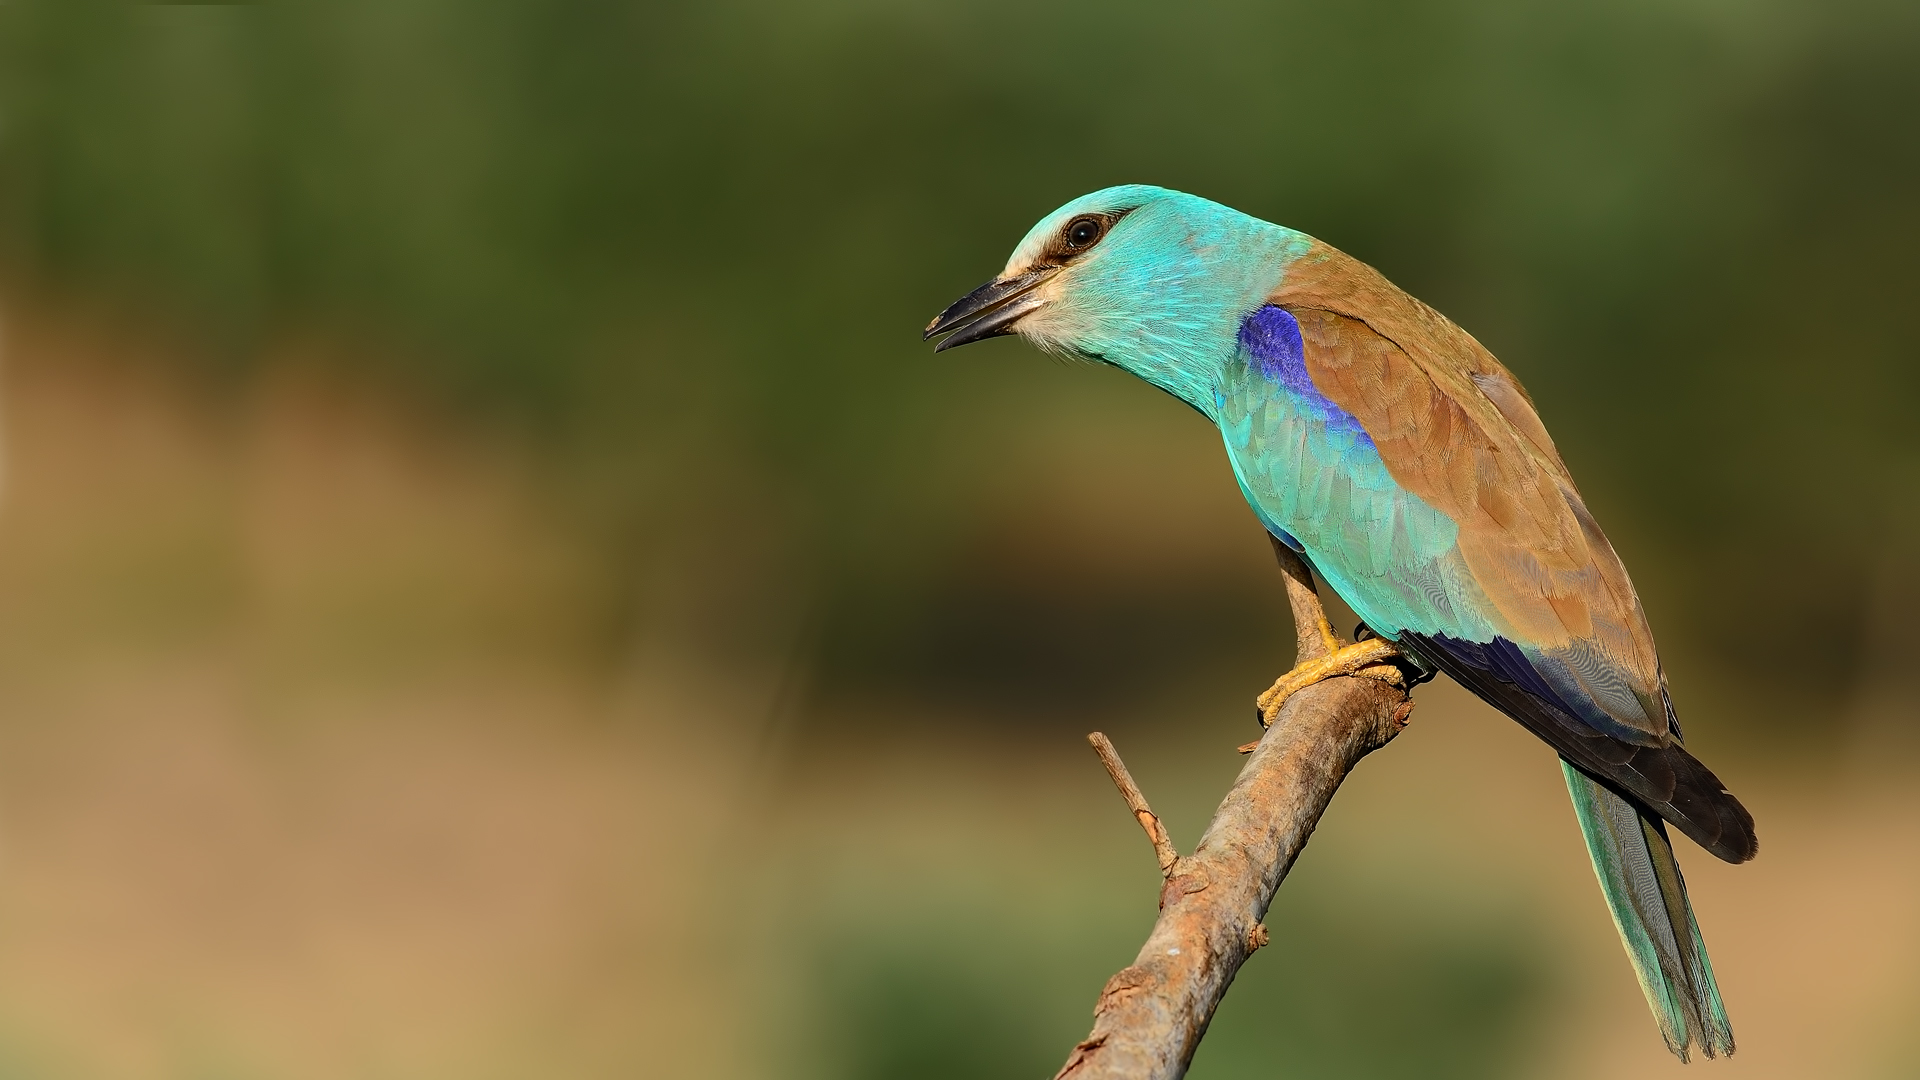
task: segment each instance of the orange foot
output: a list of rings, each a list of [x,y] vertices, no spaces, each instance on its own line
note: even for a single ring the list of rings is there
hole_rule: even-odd
[[[1300,690],[1333,677],[1351,675],[1375,678],[1397,685],[1405,685],[1405,678],[1398,663],[1403,655],[1393,642],[1378,637],[1343,646],[1323,620],[1319,628],[1330,649],[1327,654],[1300,664],[1280,678],[1256,700],[1262,726],[1271,726],[1287,699]]]

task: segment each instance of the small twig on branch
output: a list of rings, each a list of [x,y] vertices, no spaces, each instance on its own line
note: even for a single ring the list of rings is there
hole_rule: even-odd
[[[1160,897],[1161,914],[1134,963],[1110,978],[1096,1003],[1093,1033],[1075,1047],[1055,1080],[1174,1080],[1183,1076],[1216,1008],[1242,963],[1268,940],[1261,918],[1342,781],[1362,757],[1391,740],[1404,726],[1412,706],[1405,689],[1382,680],[1341,675],[1294,693],[1256,746],[1192,855],[1179,856],[1111,745],[1098,733],[1089,737],[1134,814],[1152,838],[1165,880]],[[1333,641],[1307,567],[1294,553],[1276,544],[1298,635],[1298,656],[1302,661],[1325,655]]]
[[[1126,803],[1145,831],[1154,849],[1163,877],[1170,877],[1180,857],[1164,825],[1152,810],[1109,739],[1103,733],[1094,732],[1087,737]]]

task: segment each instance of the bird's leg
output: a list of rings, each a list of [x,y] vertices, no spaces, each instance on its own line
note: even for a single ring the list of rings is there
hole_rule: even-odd
[[[1323,617],[1318,628],[1329,646],[1326,653],[1298,664],[1258,697],[1257,706],[1262,726],[1271,726],[1286,700],[1300,690],[1330,678],[1347,675],[1375,678],[1397,685],[1404,685],[1405,680],[1399,665],[1403,654],[1391,641],[1377,637],[1351,644],[1342,644]]]
[[[1349,645],[1332,629],[1318,596],[1309,564],[1285,542],[1270,533],[1269,538],[1285,581],[1296,630],[1298,659],[1294,668],[1257,698],[1257,714],[1263,727],[1272,725],[1288,697],[1300,690],[1330,677],[1353,674],[1382,679],[1396,685],[1409,686],[1399,665],[1410,663],[1392,642],[1375,636]]]

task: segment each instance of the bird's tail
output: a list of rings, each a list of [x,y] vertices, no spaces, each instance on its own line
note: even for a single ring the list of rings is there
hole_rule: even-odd
[[[1721,998],[1664,823],[1563,760],[1562,766],[1576,813],[1600,884],[1629,957],[1668,1048],[1684,1063],[1695,1044],[1709,1057],[1732,1055],[1735,1045]]]

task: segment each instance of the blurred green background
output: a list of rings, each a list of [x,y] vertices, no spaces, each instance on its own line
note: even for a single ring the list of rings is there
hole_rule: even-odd
[[[1000,342],[933,358],[918,331],[947,302],[994,273],[1031,222],[1074,195],[1116,182],[1159,182],[1310,232],[1370,262],[1468,328],[1524,378],[1649,607],[1692,743],[1757,811],[1764,854],[1743,869],[1682,852],[1743,1049],[1715,1074],[1920,1077],[1920,738],[1903,641],[1920,593],[1920,6],[1896,2],[1134,4],[350,2],[237,6],[10,1],[0,23],[0,1075],[31,1077],[1047,1077],[1083,1033],[1104,978],[1130,960],[1154,914],[1154,864],[1081,738],[1109,730],[1185,848],[1238,768],[1250,698],[1289,663],[1290,630],[1269,555],[1204,424],[1140,383]],[[1670,1068],[1594,888],[1549,752],[1459,691],[1433,685],[1411,730],[1343,789],[1195,1062],[1195,1077],[1639,1077]]]

